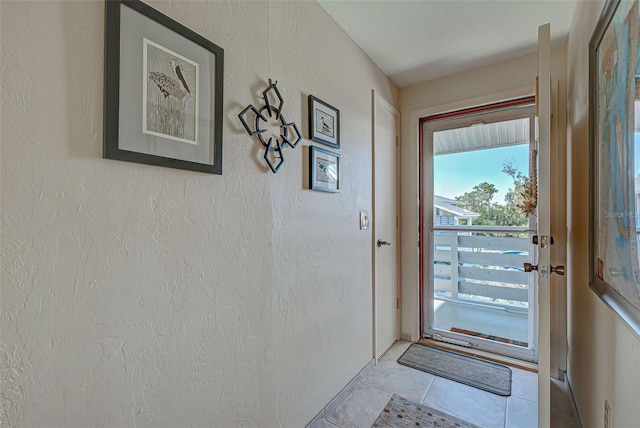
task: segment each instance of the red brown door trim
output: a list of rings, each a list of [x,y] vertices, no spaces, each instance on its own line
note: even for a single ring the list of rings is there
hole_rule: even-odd
[[[424,212],[425,203],[424,196],[424,155],[424,124],[427,122],[442,119],[455,117],[504,108],[534,103],[535,101],[535,96],[528,96],[521,98],[505,101],[464,109],[447,112],[425,117],[419,119],[419,183],[418,187],[419,197],[419,260],[419,294],[420,304],[419,308],[420,324],[420,338],[424,337],[425,331],[424,319],[425,313],[424,300],[425,288],[425,261],[424,261],[426,234],[425,235]]]

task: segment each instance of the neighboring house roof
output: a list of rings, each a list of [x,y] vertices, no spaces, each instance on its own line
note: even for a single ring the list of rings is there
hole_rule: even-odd
[[[434,199],[435,203],[446,203],[448,204],[457,206],[461,204],[461,202],[457,200],[444,197],[438,195],[434,195]]]
[[[463,208],[458,206],[460,203],[460,201],[455,200],[436,195],[434,195],[434,207],[449,212],[458,217],[478,217],[481,215],[474,212]]]

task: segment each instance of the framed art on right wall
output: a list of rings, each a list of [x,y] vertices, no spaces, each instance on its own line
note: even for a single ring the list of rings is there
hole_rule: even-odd
[[[604,7],[589,44],[590,128],[591,165],[590,184],[591,189],[590,212],[590,285],[594,292],[640,336],[640,90],[639,1],[608,0]]]
[[[336,148],[340,148],[340,113],[338,109],[311,95],[308,96],[309,111],[309,138],[314,141]]]

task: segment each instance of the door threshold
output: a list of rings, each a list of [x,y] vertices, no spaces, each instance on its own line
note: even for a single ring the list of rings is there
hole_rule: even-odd
[[[474,357],[488,361],[506,365],[519,369],[535,373],[538,373],[538,365],[534,363],[531,363],[501,355],[491,353],[475,349],[472,351],[467,347],[457,345],[425,338],[420,338],[418,343],[428,346],[441,349],[454,351],[461,354]]]

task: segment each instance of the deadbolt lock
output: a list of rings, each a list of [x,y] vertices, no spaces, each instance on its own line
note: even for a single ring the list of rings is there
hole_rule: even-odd
[[[533,235],[532,238],[532,243],[535,245],[539,245],[539,243],[542,248],[547,248],[549,244],[550,245],[554,245],[554,240],[553,236],[551,236],[543,235],[539,237],[538,235]]]

